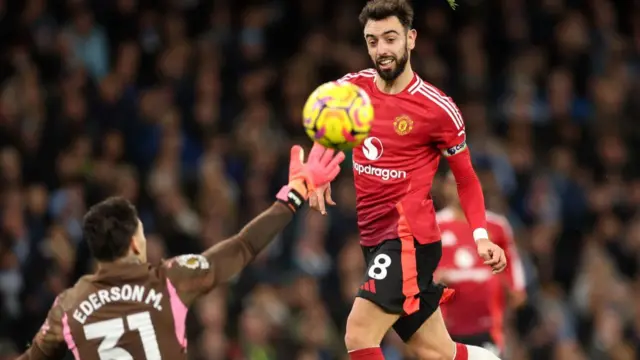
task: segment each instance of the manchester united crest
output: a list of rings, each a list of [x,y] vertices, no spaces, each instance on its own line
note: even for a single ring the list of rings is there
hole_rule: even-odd
[[[408,116],[404,115],[403,115],[396,118],[393,124],[395,130],[397,134],[402,136],[406,135],[412,131],[413,127],[413,120],[411,120]]]

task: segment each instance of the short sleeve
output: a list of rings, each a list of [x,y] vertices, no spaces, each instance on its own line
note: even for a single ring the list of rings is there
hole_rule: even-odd
[[[432,97],[432,101],[433,105],[431,110],[435,128],[432,136],[432,140],[445,157],[452,156],[465,150],[467,146],[466,139],[465,124],[461,113],[454,101],[449,97],[442,95]]]
[[[214,281],[214,271],[208,259],[202,255],[198,254],[187,254],[174,257],[164,262],[163,266],[166,270],[167,277],[171,283],[171,285],[180,296],[183,301],[188,302],[200,294],[207,292],[213,287]]]

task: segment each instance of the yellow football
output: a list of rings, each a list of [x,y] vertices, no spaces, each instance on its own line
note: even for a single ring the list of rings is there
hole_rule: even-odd
[[[374,117],[374,110],[370,99],[366,92],[356,85],[348,82],[337,82],[333,81],[319,86],[309,97],[303,109],[303,125],[308,136],[314,141],[326,147],[342,150],[350,149],[361,143],[369,135]]]

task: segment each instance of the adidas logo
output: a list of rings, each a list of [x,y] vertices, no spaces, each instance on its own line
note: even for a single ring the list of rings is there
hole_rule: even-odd
[[[371,279],[370,279],[360,286],[360,289],[364,291],[370,292],[374,294],[376,293],[375,280]]]

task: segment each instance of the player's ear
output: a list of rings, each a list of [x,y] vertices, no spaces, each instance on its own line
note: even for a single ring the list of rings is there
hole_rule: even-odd
[[[415,43],[417,36],[417,31],[414,29],[409,29],[407,32],[407,47],[409,50],[413,50],[415,47]]]
[[[142,250],[141,250],[140,246],[136,240],[136,238],[135,236],[131,238],[130,246],[130,250],[134,253],[133,254],[137,256],[141,254]]]

